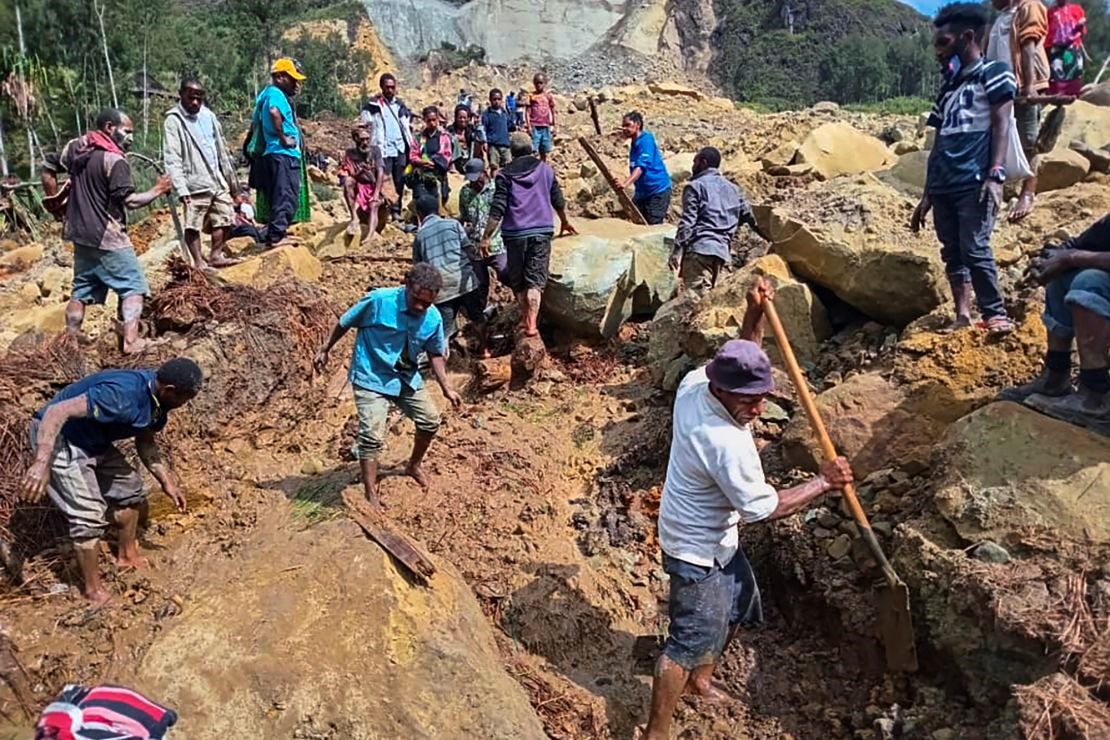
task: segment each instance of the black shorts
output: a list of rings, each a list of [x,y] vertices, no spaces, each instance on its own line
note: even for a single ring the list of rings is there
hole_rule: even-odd
[[[665,221],[668,214],[673,191],[667,189],[667,191],[641,199],[634,200],[634,203],[649,225],[654,225],[661,224]]]
[[[715,564],[711,567],[697,565],[663,554],[663,568],[670,578],[669,601],[669,629],[663,652],[666,657],[690,672],[700,666],[714,663],[722,654],[730,632],[737,626],[753,627],[762,623],[763,617],[760,593],[750,564],[742,550],[738,549],[733,558],[723,568]]]
[[[533,288],[541,290],[545,287],[548,280],[553,235],[545,235],[520,238],[503,238],[507,257],[507,272],[510,289],[517,293]]]
[[[484,320],[484,312],[486,305],[486,292],[480,289],[476,289],[440,304],[436,305],[442,317],[445,335],[450,339],[457,331],[457,315],[462,312],[470,322],[476,323]]]

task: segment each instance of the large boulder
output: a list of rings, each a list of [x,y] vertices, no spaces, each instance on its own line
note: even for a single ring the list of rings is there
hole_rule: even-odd
[[[668,238],[674,236],[674,228],[666,225],[645,227],[618,219],[607,218],[579,221],[580,235],[553,240],[549,281],[545,290],[542,304],[544,315],[555,324],[573,332],[589,337],[612,337],[626,320],[634,315],[651,316],[675,291],[675,277],[667,264],[669,256]]]
[[[429,587],[416,586],[384,551],[363,535],[356,525],[345,519],[308,528],[271,525],[238,542],[237,555],[207,564],[185,602],[183,613],[165,623],[140,663],[133,685],[179,711],[182,738],[397,737],[541,738],[546,737],[524,691],[504,670],[488,624],[473,594],[452,567],[440,563]]]
[[[1091,164],[1089,160],[1080,153],[1069,148],[1059,148],[1038,157],[1037,176],[1037,193],[1067,188],[1083,180],[1089,171]]]
[[[648,85],[649,92],[659,95],[677,97],[684,97],[699,100],[706,98],[704,93],[692,87],[673,82],[662,81],[658,82],[653,82]]]
[[[905,390],[894,385],[877,373],[854,375],[833,388],[818,395],[816,399],[817,406],[838,452],[848,458],[857,477],[862,478],[895,462],[926,461],[932,446],[945,429],[942,423],[923,414]],[[805,414],[797,414],[788,425],[782,439],[783,451],[787,461],[793,465],[816,471],[823,457]]]
[[[897,161],[887,170],[878,173],[879,179],[898,190],[918,198],[924,193],[930,151],[923,150],[910,152],[898,157]]]
[[[1092,86],[1081,95],[1081,101],[1097,106],[1104,107],[1110,107],[1110,83],[1105,82],[1096,86]]]
[[[222,269],[219,273],[220,277],[231,282],[258,287],[263,287],[290,277],[300,280],[313,282],[318,281],[322,274],[322,263],[304,246],[284,246],[263,253],[230,267]]]
[[[810,192],[805,204],[775,208],[760,206],[752,208],[763,232],[771,237],[773,251],[784,258],[793,272],[805,280],[821,285],[864,314],[886,324],[904,325],[932,311],[946,300],[946,279],[932,230],[914,236],[907,226],[913,203],[868,174],[851,182],[839,181],[834,188],[825,183]],[[793,212],[790,207],[808,209]]]
[[[694,152],[681,152],[679,153],[666,153],[664,157],[664,163],[670,175],[676,193],[680,191],[680,186],[692,177],[692,172]]]
[[[794,164],[812,164],[816,173],[824,180],[846,174],[853,174],[881,169],[895,158],[880,139],[864,133],[843,122],[825,123],[811,131],[801,144],[794,159]]]
[[[990,404],[957,422],[950,429],[941,448],[935,492],[937,507],[965,540],[1019,544],[1023,538],[1040,534],[1052,539],[1100,545],[1110,544],[1110,439],[1010,402]]]
[[[1058,136],[1055,142],[1055,149],[1067,149],[1072,141],[1080,141],[1095,149],[1110,145],[1110,107],[1101,106],[1080,100],[1064,108],[1064,119]]]
[[[746,294],[758,277],[766,277],[777,287],[775,304],[796,355],[804,362],[816,359],[820,344],[831,335],[831,327],[824,306],[807,285],[794,278],[785,262],[776,255],[766,255],[737,271],[724,274],[715,288],[701,294],[685,293],[661,308],[652,324],[649,341],[648,359],[657,380],[666,377],[672,364],[678,359],[682,365],[692,365],[710,358],[725,341],[736,337],[746,309]],[[773,339],[767,336],[767,350],[773,356],[778,355]]]

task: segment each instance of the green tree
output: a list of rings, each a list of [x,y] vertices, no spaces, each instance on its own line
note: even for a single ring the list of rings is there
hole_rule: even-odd
[[[877,38],[853,36],[842,41],[831,48],[822,65],[822,91],[831,99],[840,103],[874,102],[890,96],[894,83],[894,73],[889,65],[886,42]]]

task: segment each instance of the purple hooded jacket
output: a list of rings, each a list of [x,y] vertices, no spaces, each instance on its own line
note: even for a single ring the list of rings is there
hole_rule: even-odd
[[[554,210],[565,208],[565,200],[553,169],[547,164],[532,155],[515,159],[499,171],[496,177],[494,194],[490,215],[490,219],[501,219],[501,232],[504,239],[526,238],[531,236],[554,235]]]

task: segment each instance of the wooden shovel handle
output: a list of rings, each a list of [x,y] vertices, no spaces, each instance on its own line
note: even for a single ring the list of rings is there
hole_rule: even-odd
[[[771,328],[795,390],[821,446],[824,458],[828,461],[834,460],[838,455],[817,408],[813,397],[809,390],[807,382],[801,370],[772,300],[765,300],[762,305],[764,317]],[[854,484],[850,483],[841,488],[842,494],[854,518],[885,576],[891,584],[900,583],[901,579],[897,576],[882,550],[856,494]]]

